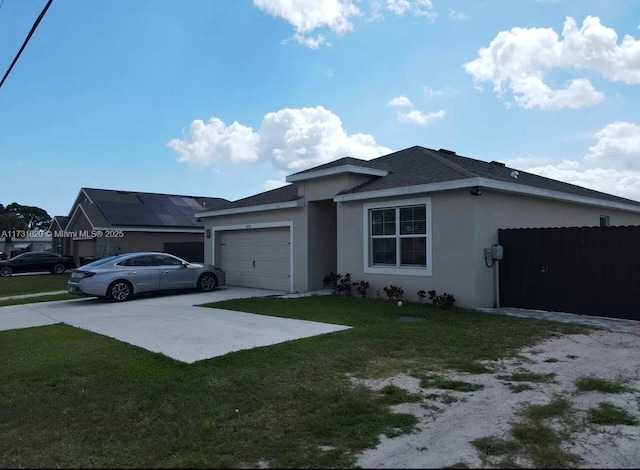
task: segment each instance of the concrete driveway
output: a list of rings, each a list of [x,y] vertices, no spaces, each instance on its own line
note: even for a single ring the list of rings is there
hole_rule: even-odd
[[[37,303],[4,307],[0,307],[0,330],[6,330],[63,323],[107,336],[189,363],[222,355],[235,351],[257,347],[348,329],[347,326],[266,316],[227,310],[196,307],[193,305],[236,298],[264,297],[284,294],[277,291],[226,286],[209,293],[192,293],[135,298],[125,303],[111,303],[100,299],[90,298],[65,301]]]

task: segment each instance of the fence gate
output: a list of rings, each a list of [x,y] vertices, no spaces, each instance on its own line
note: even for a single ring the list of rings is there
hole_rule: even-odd
[[[620,226],[616,227],[581,227],[561,228],[499,229],[499,242],[504,248],[504,257],[500,264],[500,305],[506,307],[513,307],[640,320],[640,226]]]

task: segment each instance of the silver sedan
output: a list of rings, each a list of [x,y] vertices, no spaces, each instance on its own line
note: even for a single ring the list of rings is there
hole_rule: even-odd
[[[73,294],[105,297],[118,302],[127,300],[134,294],[157,291],[164,291],[182,289],[198,289],[206,292],[211,291],[225,283],[225,272],[213,265],[188,262],[171,254],[155,252],[137,252],[108,257],[93,262],[76,269],[72,272],[68,284],[68,292]]]

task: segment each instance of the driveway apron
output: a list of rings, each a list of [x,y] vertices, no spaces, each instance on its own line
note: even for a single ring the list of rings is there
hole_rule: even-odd
[[[112,303],[92,298],[64,301],[28,304],[0,308],[0,330],[49,325],[60,322],[107,336],[188,363],[219,356],[235,351],[270,345],[292,340],[348,329],[347,326],[269,316],[219,309],[197,307],[194,305],[236,298],[279,296],[283,292],[266,290],[225,286],[213,292],[136,298],[128,302]]]

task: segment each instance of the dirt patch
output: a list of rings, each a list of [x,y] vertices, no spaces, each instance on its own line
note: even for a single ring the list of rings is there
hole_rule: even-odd
[[[568,436],[562,441],[562,450],[577,456],[579,468],[640,468],[640,426],[615,425],[611,426],[595,425],[586,420],[587,410],[603,402],[610,403],[625,410],[636,418],[640,418],[640,337],[632,334],[603,331],[597,331],[589,335],[573,335],[554,338],[522,351],[518,359],[485,363],[496,371],[490,374],[446,374],[446,378],[482,385],[481,389],[469,392],[420,387],[420,379],[406,375],[378,380],[357,380],[377,391],[391,384],[423,397],[422,401],[393,406],[394,411],[413,414],[420,419],[415,433],[390,439],[383,436],[377,448],[367,450],[359,456],[357,465],[366,468],[438,468],[464,463],[470,467],[480,468],[492,466],[490,462],[483,458],[471,441],[488,436],[510,437],[512,426],[519,418],[518,411],[530,404],[547,404],[560,395],[571,402],[571,425]],[[574,382],[581,377],[593,377],[625,383],[628,390],[622,393],[578,392]],[[513,382],[496,377],[509,375],[517,377],[531,377],[533,381]],[[518,457],[517,464],[532,467],[531,463]],[[554,380],[535,381],[536,377],[550,377]],[[529,387],[517,387],[524,383]]]

